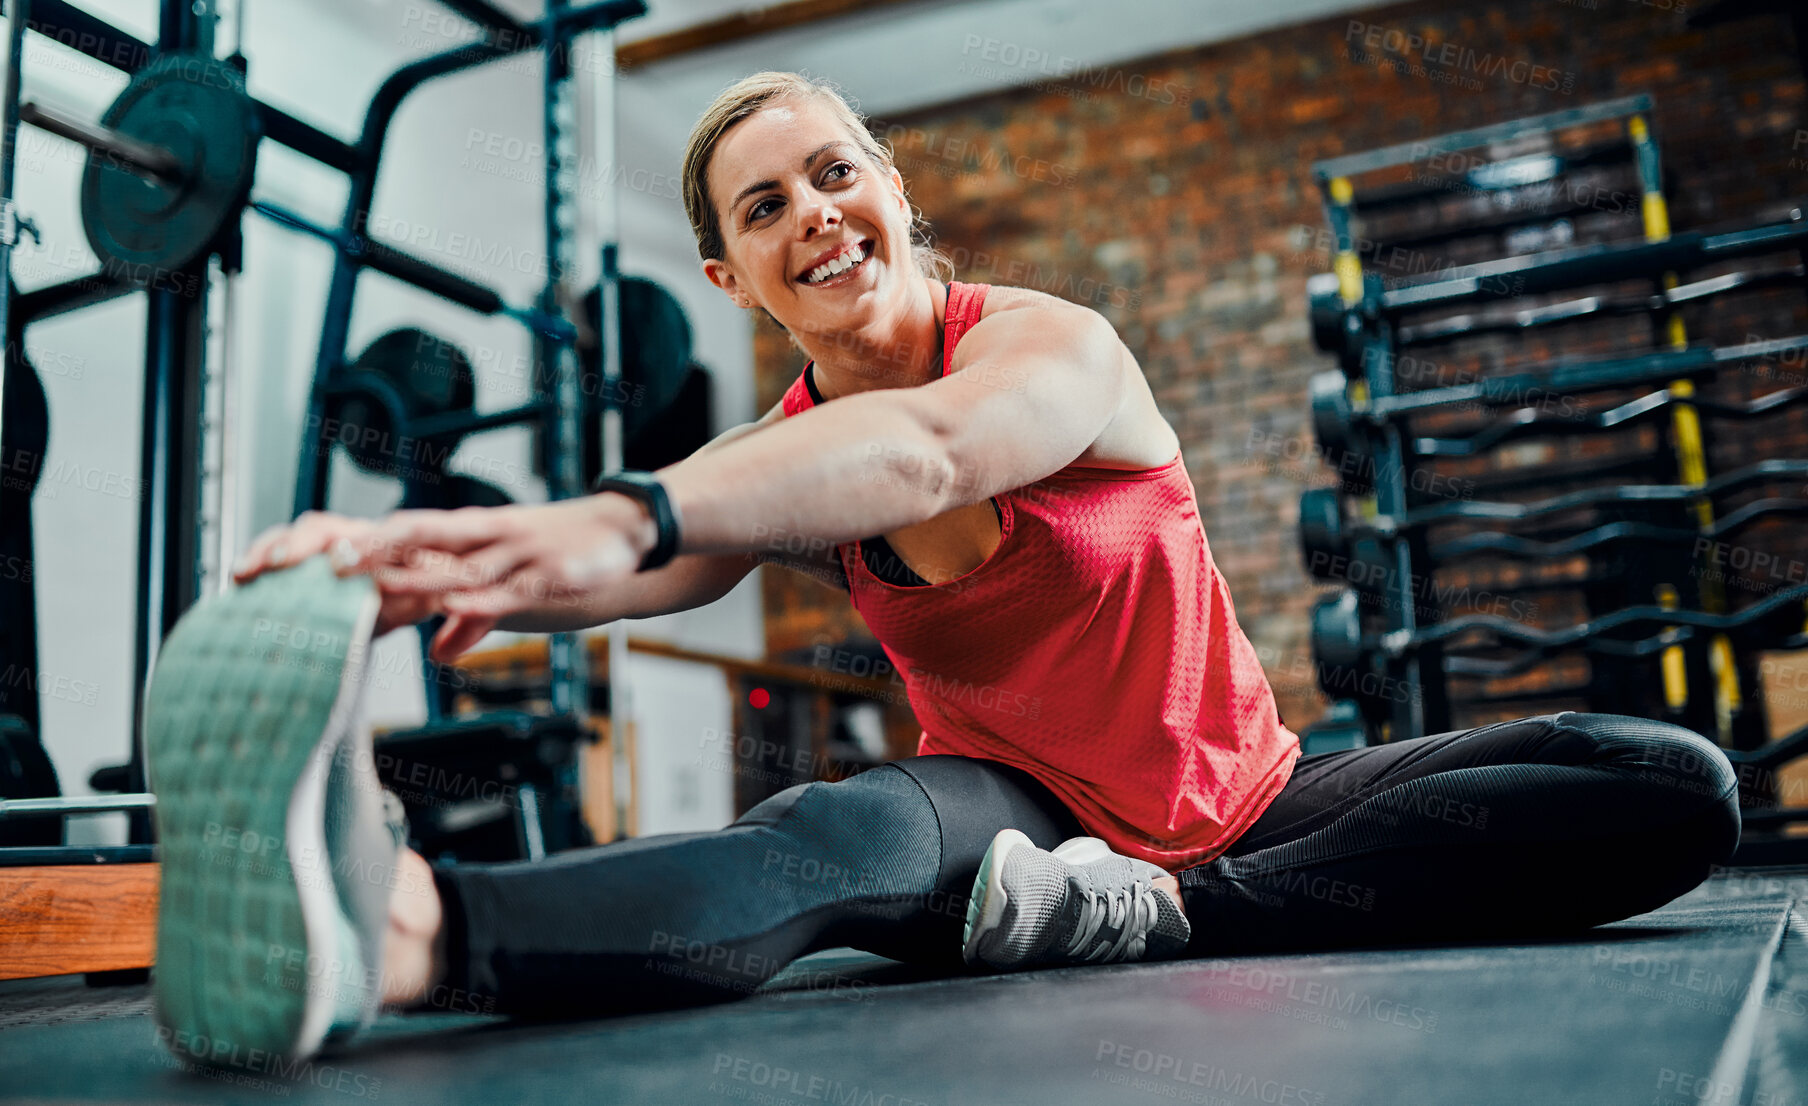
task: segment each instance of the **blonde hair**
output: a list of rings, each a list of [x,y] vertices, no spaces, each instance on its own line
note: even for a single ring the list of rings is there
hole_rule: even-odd
[[[863,116],[854,109],[834,83],[794,72],[766,71],[747,76],[724,89],[701,115],[689,138],[682,165],[683,201],[703,260],[723,259],[726,251],[718,213],[708,192],[708,174],[715,147],[732,127],[773,101],[786,96],[817,100],[835,116],[867,157],[887,170],[895,166],[890,146],[872,135]],[[910,202],[906,191],[912,258],[924,276],[945,281],[953,278],[953,261],[933,246],[926,216]]]

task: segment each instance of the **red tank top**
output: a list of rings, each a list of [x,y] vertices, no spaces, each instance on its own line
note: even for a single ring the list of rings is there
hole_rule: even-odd
[[[1299,739],[1282,724],[1266,677],[1236,619],[1228,589],[1211,558],[1189,476],[1179,454],[1164,466],[1134,471],[1071,465],[1036,483],[997,495],[1002,541],[985,563],[957,578],[927,586],[897,586],[873,576],[856,541],[837,547],[853,601],[902,677],[923,732],[918,752],[967,755],[1017,766],[1038,779],[1067,804],[1088,831],[1121,852],[1176,870],[1209,860],[1227,848],[1263,812],[1287,781],[1300,752]],[[949,284],[942,373],[948,372],[957,341],[980,319],[987,284]],[[787,417],[814,406],[806,369],[783,398]]]

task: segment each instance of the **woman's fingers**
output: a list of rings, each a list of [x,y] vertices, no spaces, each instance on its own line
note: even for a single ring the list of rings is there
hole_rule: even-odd
[[[449,664],[471,649],[496,626],[498,618],[466,614],[451,614],[436,635],[429,651],[430,658],[438,664]]]
[[[235,582],[242,584],[260,573],[264,566],[269,551],[281,534],[287,530],[287,526],[279,525],[268,528],[253,540],[235,564],[232,571]]]
[[[507,542],[487,547],[467,557],[433,550],[416,550],[405,564],[376,564],[368,571],[385,592],[416,595],[443,595],[456,592],[482,590],[496,586],[506,586],[512,573],[531,559],[528,547],[521,542]]]
[[[513,533],[514,516],[509,508],[466,507],[453,510],[413,510],[397,512],[351,543],[355,568],[369,568],[380,564],[407,565],[413,552],[425,550],[464,554],[504,539]]]
[[[511,586],[505,585],[480,590],[455,592],[446,596],[443,605],[448,614],[488,620],[494,623],[511,614],[518,613],[534,606],[532,592],[545,589],[533,587],[531,578],[517,577]]]
[[[252,542],[233,569],[234,580],[242,584],[266,571],[287,567],[329,550],[338,542],[359,536],[373,527],[369,521],[309,510],[288,524],[271,527]]]
[[[417,624],[441,612],[437,597],[431,596],[397,595],[383,592],[373,637],[380,637],[395,629]]]

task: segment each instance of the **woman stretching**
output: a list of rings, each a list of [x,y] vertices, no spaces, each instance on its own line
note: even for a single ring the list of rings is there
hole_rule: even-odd
[[[1570,712],[1301,758],[1213,563],[1179,446],[1127,348],[1097,313],[1025,289],[941,281],[891,156],[833,89],[791,73],[759,73],[724,90],[699,121],[684,159],[685,200],[708,279],[738,305],[768,312],[812,359],[778,407],[638,485],[547,505],[398,513],[375,523],[312,513],[257,540],[237,569],[241,587],[166,645],[149,705],[166,875],[158,994],[167,1032],[301,1054],[386,1003],[468,1006],[532,1015],[644,1010],[718,1001],[749,993],[798,955],[841,944],[904,960],[991,969],[1570,933],[1653,909],[1694,887],[1735,848],[1740,826],[1733,768],[1712,743],[1673,724]],[[347,719],[363,639],[443,612],[433,656],[449,662],[492,629],[553,632],[692,608],[722,597],[760,561],[780,562],[842,585],[905,679],[923,732],[918,755],[836,783],[806,783],[771,797],[719,832],[645,837],[523,863],[430,868],[387,833],[363,733]],[[257,642],[256,622],[321,623],[347,611],[333,664],[274,666],[297,690],[301,752],[261,753],[258,710],[188,711],[184,679],[219,667],[195,640]],[[239,758],[250,794],[275,797],[278,864],[218,857],[232,824],[263,808],[190,768]],[[825,559],[787,556],[796,547],[832,549]]]

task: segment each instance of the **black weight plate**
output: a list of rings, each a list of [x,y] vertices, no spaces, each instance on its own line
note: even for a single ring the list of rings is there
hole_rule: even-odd
[[[1355,587],[1366,594],[1376,595],[1384,593],[1395,577],[1394,555],[1390,546],[1379,538],[1369,537],[1356,540],[1350,546],[1350,556],[1345,578]],[[1417,580],[1407,580],[1407,586],[1415,588],[1420,585]],[[1407,597],[1406,602],[1417,603],[1415,595]]]
[[[470,410],[475,403],[475,380],[471,363],[454,343],[416,328],[402,328],[385,334],[372,343],[352,365],[354,371],[376,373],[388,380],[404,395],[411,416],[417,417]]]
[[[1312,426],[1320,449],[1328,464],[1336,467],[1351,443],[1353,424],[1352,406],[1346,392],[1347,384],[1342,372],[1319,372],[1309,378],[1308,386]]]
[[[355,463],[368,471],[399,476],[441,471],[454,442],[423,442],[398,429],[397,421],[471,410],[475,401],[474,371],[468,359],[453,343],[416,328],[401,328],[378,337],[348,368],[345,381],[354,386],[375,379],[389,388],[374,387],[370,392],[342,396],[334,406],[334,437],[344,445]],[[383,396],[392,390],[401,409],[392,411]]]
[[[683,308],[671,293],[651,279],[630,276],[621,278],[618,285],[621,318],[622,382],[614,403],[622,409],[624,438],[631,440],[672,403],[685,383],[691,361],[692,332]],[[600,351],[594,343],[581,349],[582,392],[587,410],[600,413],[605,404]],[[585,296],[581,307],[592,333],[600,324],[600,287],[593,287]]]
[[[683,384],[670,404],[644,424],[640,432],[623,445],[623,467],[645,471],[655,471],[688,457],[713,437],[713,379],[706,369],[693,363]]]
[[[37,650],[32,493],[40,477],[48,441],[48,406],[41,380],[22,354],[23,323],[14,313],[5,368],[4,425],[0,427],[0,675],[19,676],[37,671]],[[35,679],[0,679],[0,716],[17,715],[24,727],[36,727],[40,718]]]
[[[57,797],[60,793],[59,782],[47,754],[30,726],[14,715],[0,713],[0,798],[17,799]],[[0,846],[53,846],[63,844],[63,818],[31,818],[27,819],[0,819]]]
[[[20,335],[16,333],[7,341],[4,423],[0,428],[0,504],[14,497],[27,500],[38,482],[48,444],[48,403],[41,379],[23,353]],[[4,515],[6,507],[0,507],[0,515]]]
[[[1341,688],[1342,681],[1333,681],[1333,674],[1356,670],[1364,660],[1359,601],[1355,591],[1344,589],[1317,602],[1311,610],[1311,646],[1314,657],[1320,667],[1321,683],[1327,683],[1327,692],[1337,695],[1348,695],[1347,688]]]
[[[1347,311],[1342,298],[1338,277],[1335,273],[1319,273],[1309,277],[1307,283],[1308,310],[1314,344],[1321,350],[1330,353],[1342,352],[1344,341],[1344,317]]]
[[[119,166],[100,153],[89,159],[81,181],[81,211],[88,240],[107,271],[143,284],[167,286],[169,270],[180,269],[204,253],[243,206],[253,180],[260,123],[240,73],[225,63],[193,55],[168,55],[143,69],[100,119],[104,126],[174,152],[185,167],[182,183],[153,182]]]
[[[1298,529],[1304,565],[1310,574],[1319,579],[1335,579],[1344,566],[1344,543],[1342,510],[1337,490],[1332,488],[1314,488],[1303,492],[1300,499]]]
[[[513,500],[499,488],[479,480],[458,474],[448,474],[440,484],[442,505],[446,510],[467,506],[492,507],[509,505]]]

